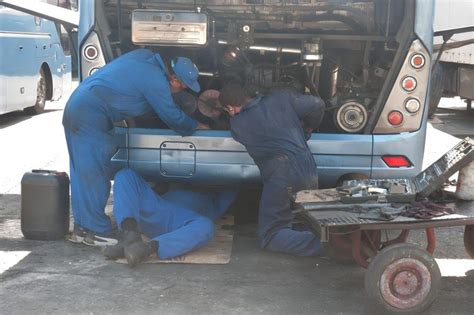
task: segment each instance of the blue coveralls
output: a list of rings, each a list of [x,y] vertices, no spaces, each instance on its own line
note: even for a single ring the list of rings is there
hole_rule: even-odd
[[[159,248],[157,254],[161,259],[167,259],[182,255],[204,245],[213,237],[214,231],[213,220],[221,216],[225,212],[236,196],[236,191],[231,190],[211,191],[180,189],[173,189],[161,196],[157,195],[143,179],[130,169],[124,169],[117,173],[114,180],[114,205],[113,212],[119,227],[125,218],[134,218],[137,222],[141,231],[150,238],[159,242]]]
[[[113,122],[141,115],[152,110],[171,128],[182,135],[191,135],[196,126],[197,122],[189,117],[178,108],[173,101],[167,76],[167,70],[160,55],[145,49],[139,49],[126,54],[111,62],[83,81],[71,96],[66,105],[63,117],[63,122],[70,160],[71,200],[74,223],[82,227],[101,234],[108,234],[112,230],[110,219],[105,215],[104,210],[110,191],[111,167],[110,160],[115,150],[113,139]]]
[[[259,168],[263,182],[263,189],[259,208],[258,233],[261,240],[261,247],[270,250],[302,256],[314,256],[322,253],[319,239],[311,231],[301,231],[293,230],[291,222],[293,218],[290,206],[289,188],[294,192],[305,189],[314,189],[318,187],[318,179],[316,165],[305,139],[301,120],[320,123],[324,109],[324,104],[321,99],[308,95],[297,94],[290,91],[275,91],[264,97],[257,96],[241,109],[240,113],[231,118],[231,129],[234,139],[243,144]]]

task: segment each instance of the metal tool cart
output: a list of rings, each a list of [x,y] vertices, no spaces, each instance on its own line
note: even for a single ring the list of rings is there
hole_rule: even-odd
[[[345,181],[342,186],[334,189],[308,190],[298,192],[294,199],[294,213],[305,222],[319,235],[328,255],[335,259],[345,261],[350,260],[367,269],[365,277],[365,287],[369,297],[379,311],[383,313],[418,313],[428,308],[433,302],[439,291],[441,278],[440,270],[432,255],[435,249],[435,228],[458,226],[465,226],[464,241],[465,247],[469,255],[474,259],[474,210],[472,203],[456,204],[455,209],[430,202],[427,197],[440,188],[449,177],[473,160],[474,151],[469,139],[464,139],[428,168],[412,179],[374,179]],[[427,250],[406,242],[409,230],[424,229],[427,237]]]

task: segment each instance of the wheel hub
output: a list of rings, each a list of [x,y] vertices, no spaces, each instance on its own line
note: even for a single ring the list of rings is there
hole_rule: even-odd
[[[415,259],[409,258],[404,258],[395,261],[386,268],[380,279],[380,290],[385,301],[394,307],[401,309],[408,309],[414,307],[423,301],[427,296],[431,289],[431,276],[427,267],[421,262]]]
[[[400,272],[393,277],[391,291],[392,289],[393,294],[401,298],[407,298],[415,294],[419,288],[421,283],[419,278],[418,280],[418,274],[413,272],[409,270],[405,270]]]

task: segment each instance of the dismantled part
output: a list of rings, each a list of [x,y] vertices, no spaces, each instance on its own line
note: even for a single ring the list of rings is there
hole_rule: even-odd
[[[385,196],[389,202],[400,202],[411,201],[415,199],[416,191],[415,193],[414,185],[407,179],[365,179],[363,180],[354,180],[344,181],[342,187],[338,187],[337,190],[341,196],[341,201],[346,203],[369,200],[376,200],[381,196]]]
[[[361,131],[365,126],[368,120],[368,116],[366,108],[361,104],[357,102],[353,101],[349,101],[338,108],[335,113],[337,126],[344,131],[349,133],[353,133]]]
[[[223,112],[223,110],[219,102],[218,98],[220,93],[216,90],[207,90],[202,93],[199,98],[198,103],[198,107],[200,112],[207,117],[212,118],[216,118],[220,116]]]

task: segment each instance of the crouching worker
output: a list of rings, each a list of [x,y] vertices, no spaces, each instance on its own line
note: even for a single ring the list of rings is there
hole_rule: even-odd
[[[229,190],[211,191],[213,190],[172,189],[160,196],[153,191],[146,181],[132,170],[126,169],[118,172],[114,179],[114,203],[113,212],[118,226],[123,232],[123,238],[117,245],[104,247],[103,255],[110,259],[127,258],[128,265],[132,267],[145,260],[154,253],[163,260],[179,256],[204,246],[214,236],[214,227],[213,220],[223,215],[236,196],[236,191]],[[141,234],[145,235],[151,240],[147,242],[142,241]]]

